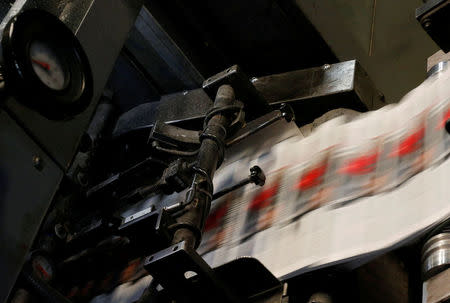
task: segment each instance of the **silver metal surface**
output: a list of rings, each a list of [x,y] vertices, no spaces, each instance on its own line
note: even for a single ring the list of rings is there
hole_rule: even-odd
[[[63,12],[66,7],[76,6],[78,8],[76,12],[72,12],[69,20],[65,20],[62,17],[61,19],[65,21],[66,25],[70,28],[76,33],[77,26],[81,23],[85,13],[90,5],[94,0],[17,0],[15,1],[7,1],[8,3],[0,5],[2,15],[1,16],[2,20],[0,23],[0,32],[9,21],[9,20],[22,10],[37,8],[40,9],[45,10],[55,15],[59,16]],[[6,13],[3,12],[7,9]],[[73,20],[72,22],[69,21]]]
[[[0,20],[1,20],[6,16],[10,9],[13,3],[12,2],[14,1],[1,1],[0,4]]]
[[[33,137],[63,169],[67,169],[74,155],[79,142],[84,131],[87,127],[110,73],[127,37],[129,31],[133,25],[142,5],[142,0],[90,0],[86,2],[85,0],[67,1],[68,5],[62,5],[65,1],[34,1],[28,0],[25,8],[32,7],[47,8],[51,7],[63,14],[62,19],[66,20],[69,26],[74,30],[86,52],[92,68],[94,83],[94,95],[93,102],[83,113],[68,121],[50,121],[12,99],[5,102],[8,110]],[[73,4],[81,4],[74,8]],[[57,6],[50,6],[51,2]]]
[[[331,303],[333,302],[331,298],[328,294],[324,293],[314,293],[310,298],[308,301],[308,303]]]
[[[3,30],[6,25],[12,17],[13,17],[22,10],[24,6],[27,2],[27,0],[18,0],[14,2],[9,4],[9,3],[2,4],[1,11],[2,15],[1,16],[2,20],[0,23],[0,32],[3,32]]]
[[[0,242],[2,246],[0,250],[0,302],[4,302],[14,283],[49,205],[62,177],[63,173],[51,160],[3,110],[0,114],[0,186],[1,190],[0,197]]]
[[[449,61],[443,61],[438,63],[432,67],[431,68],[427,73],[427,77],[430,77],[443,71],[447,69],[449,64]]]
[[[434,236],[427,241],[424,246],[422,252],[422,270],[425,280],[435,275],[450,266],[450,233],[446,232]]]

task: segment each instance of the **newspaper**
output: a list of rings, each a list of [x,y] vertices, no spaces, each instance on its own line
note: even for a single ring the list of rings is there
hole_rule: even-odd
[[[206,224],[203,241],[198,251],[213,268],[242,256],[251,256],[258,259],[279,278],[285,278],[320,267],[347,261],[392,249],[417,236],[450,216],[450,190],[448,184],[450,177],[450,137],[445,130],[445,123],[450,117],[450,95],[447,88],[450,82],[450,72],[446,71],[429,79],[408,94],[397,105],[390,105],[376,111],[363,114],[351,122],[347,122],[342,118],[336,118],[322,125],[308,137],[292,136],[276,144],[267,144],[271,139],[263,136],[247,144],[218,171],[214,180],[216,190],[233,184],[246,177],[251,166],[258,165],[266,172],[267,180],[263,187],[249,185],[213,202],[210,215]],[[250,146],[265,146],[257,152],[245,150]]]
[[[322,124],[305,138],[295,124],[280,121],[259,133],[253,135],[227,151],[224,163],[216,173],[214,180],[215,192],[235,184],[248,176],[250,167],[258,164],[268,177],[263,187],[248,185],[213,201],[198,251],[211,266],[215,267],[243,256],[257,257],[277,278],[286,278],[321,267],[375,255],[396,247],[422,234],[429,228],[450,216],[450,161],[448,157],[450,150],[450,136],[445,129],[445,123],[450,117],[450,105],[448,87],[450,83],[450,72],[446,71],[430,78],[405,96],[398,104],[385,106],[379,110],[362,114],[349,122],[345,117],[339,117]],[[124,219],[178,202],[186,196],[183,192],[169,196],[156,196],[140,203],[122,213]]]

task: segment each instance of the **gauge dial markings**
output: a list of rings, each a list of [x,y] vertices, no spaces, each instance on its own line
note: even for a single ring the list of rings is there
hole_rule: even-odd
[[[60,56],[55,50],[50,43],[39,40],[36,40],[31,43],[29,54],[32,67],[39,80],[51,89],[56,90],[62,90],[66,87],[67,77],[66,73],[67,68],[63,64],[64,60]]]

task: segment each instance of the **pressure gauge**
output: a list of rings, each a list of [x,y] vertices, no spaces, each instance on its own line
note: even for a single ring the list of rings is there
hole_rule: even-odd
[[[55,90],[60,91],[67,87],[68,81],[70,78],[69,70],[55,50],[50,44],[39,40],[37,40],[30,43],[30,57],[31,64],[35,73],[41,81],[44,84],[50,88]]]
[[[53,279],[55,270],[54,265],[50,259],[44,254],[42,254],[36,253],[38,254],[34,254],[31,258],[31,267],[34,275],[38,278],[45,282],[49,282]]]
[[[64,119],[75,115],[83,111],[89,104],[92,98],[93,88],[93,83],[90,65],[81,45],[70,29],[54,15],[40,10],[27,10],[14,17],[5,27],[1,43],[3,54],[2,70],[6,89],[20,101],[50,119]]]

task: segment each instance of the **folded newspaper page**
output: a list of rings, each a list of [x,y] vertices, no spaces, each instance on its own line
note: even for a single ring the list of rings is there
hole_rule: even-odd
[[[257,257],[276,277],[285,278],[320,267],[352,260],[391,249],[415,237],[450,216],[450,161],[448,157],[450,150],[450,136],[445,129],[446,122],[450,117],[450,72],[446,71],[430,78],[408,94],[397,105],[390,105],[376,111],[362,114],[349,122],[342,116],[320,125],[310,136],[303,137],[294,123],[280,122],[242,142],[227,154],[227,159],[214,178],[214,190],[218,191],[248,177],[250,166],[259,165],[268,177],[264,186],[247,185],[214,201],[204,230],[203,239],[198,251],[211,266],[215,267],[242,256]],[[183,198],[183,194],[166,197],[153,197],[139,206],[145,212],[145,207],[169,205]],[[124,217],[136,211],[129,210]]]
[[[241,256],[251,256],[257,258],[278,277],[289,277],[299,273],[332,264],[347,261],[395,247],[418,235],[450,216],[450,162],[447,158],[450,151],[450,136],[445,130],[445,123],[450,117],[450,75],[448,71],[429,79],[405,96],[399,104],[387,106],[377,111],[360,115],[357,119],[347,123],[344,118],[336,118],[324,124],[308,137],[294,136],[276,144],[271,145],[257,153],[241,153],[239,158],[221,168],[216,175],[215,186],[216,191],[233,184],[246,177],[251,166],[258,165],[265,171],[267,178],[266,183],[262,188],[251,185],[231,193],[213,203],[199,251],[211,266],[218,266]],[[260,142],[247,142],[247,146],[261,146],[267,143],[263,137]]]

